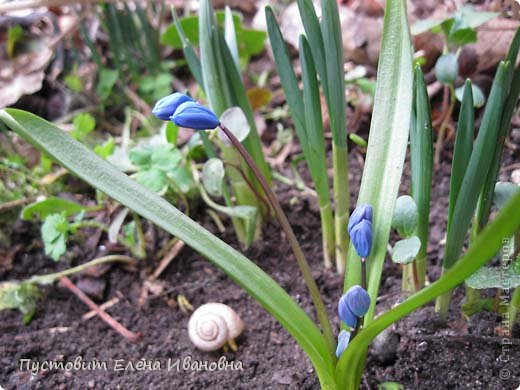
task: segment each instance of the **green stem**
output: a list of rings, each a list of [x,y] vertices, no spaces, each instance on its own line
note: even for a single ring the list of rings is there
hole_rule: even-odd
[[[349,215],[349,207],[350,199],[348,173],[348,150],[346,146],[340,146],[333,143],[332,154],[333,152],[333,181],[335,208],[335,229],[336,251],[336,266],[339,274],[343,274],[345,271],[347,255],[349,243],[349,237],[347,231],[347,227]]]
[[[88,262],[59,272],[43,275],[37,275],[32,277],[25,282],[29,283],[43,285],[47,285],[54,282],[62,277],[81,272],[90,267],[112,262],[134,263],[136,261],[130,257],[122,255],[110,255],[97,258]]]
[[[331,260],[334,256],[335,246],[335,241],[334,228],[333,215],[331,205],[329,201],[328,203],[323,206],[320,206],[320,215],[322,230],[322,238],[323,248],[324,264],[327,269],[331,268],[332,264]]]
[[[331,357],[335,360],[335,340],[324,304],[313,276],[308,263],[284,212],[275,195],[267,183],[265,178],[256,165],[252,158],[232,132],[221,124],[219,126],[235,147],[244,159],[260,184],[290,244],[298,264],[300,268],[314,304]]]

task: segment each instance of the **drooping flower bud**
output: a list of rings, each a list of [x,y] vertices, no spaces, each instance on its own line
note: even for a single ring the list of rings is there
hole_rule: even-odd
[[[351,215],[349,219],[348,226],[348,230],[350,236],[351,231],[355,225],[359,224],[362,220],[366,220],[372,223],[372,207],[366,203],[361,205],[357,206]]]
[[[338,313],[340,318],[345,324],[351,328],[355,328],[357,324],[358,319],[354,313],[352,311],[348,305],[346,298],[347,298],[347,294],[345,294],[340,298],[338,306]]]
[[[215,129],[219,124],[219,120],[216,116],[210,109],[195,102],[186,102],[181,104],[170,118],[176,125],[197,130]]]
[[[170,118],[181,104],[187,102],[195,102],[192,98],[182,93],[176,92],[161,99],[156,103],[152,111],[152,112],[158,119],[163,120],[169,120]]]
[[[344,296],[346,305],[352,313],[358,317],[362,317],[368,312],[371,302],[370,297],[368,293],[365,289],[358,285],[353,285],[347,292]]]
[[[364,219],[354,226],[350,232],[350,237],[353,245],[358,255],[363,258],[367,258],[370,253],[372,242],[372,225],[370,221]]]
[[[346,331],[347,330],[343,330],[339,333],[338,338],[338,342],[336,350],[336,354],[337,358],[339,358],[348,345],[350,340],[350,332]]]

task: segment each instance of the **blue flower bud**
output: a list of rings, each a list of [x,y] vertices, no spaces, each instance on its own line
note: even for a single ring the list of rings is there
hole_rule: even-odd
[[[351,215],[349,221],[347,230],[351,236],[351,231],[355,225],[359,224],[363,220],[367,220],[372,223],[372,207],[367,204],[363,204],[356,207],[356,208]]]
[[[339,299],[338,310],[339,316],[341,320],[342,321],[348,326],[352,328],[355,328],[357,324],[358,319],[354,313],[352,311],[348,305],[347,300],[346,301],[347,295],[345,294]]]
[[[365,315],[368,311],[371,303],[370,297],[367,291],[358,285],[353,285],[347,292],[344,296],[345,298],[346,305],[357,317],[361,317]]]
[[[336,350],[336,354],[337,358],[339,358],[348,345],[350,340],[350,332],[346,331],[347,330],[342,330],[338,336],[338,344]]]
[[[169,120],[170,118],[181,104],[187,102],[195,102],[192,98],[184,94],[176,92],[161,99],[156,103],[152,111],[152,112],[158,119],[163,120]]]
[[[195,102],[186,102],[181,104],[170,118],[176,125],[197,130],[215,129],[220,123],[217,117],[210,109]]]
[[[370,253],[372,242],[372,225],[370,221],[364,219],[352,228],[350,232],[351,241],[358,255],[363,258],[367,258]]]

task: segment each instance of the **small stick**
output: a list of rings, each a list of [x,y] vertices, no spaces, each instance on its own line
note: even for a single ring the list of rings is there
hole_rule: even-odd
[[[99,306],[100,309],[105,310],[119,303],[119,299],[120,298],[116,297]],[[97,316],[97,312],[93,310],[91,310],[83,315],[82,318],[84,320],[88,320],[96,316]]]
[[[171,249],[161,260],[159,265],[152,275],[151,279],[154,280],[158,278],[164,270],[177,255],[178,255],[185,245],[184,242],[179,240],[175,243]]]
[[[132,342],[135,342],[143,336],[139,333],[135,333],[127,329],[102,309],[96,304],[84,293],[76,286],[72,282],[67,276],[60,277],[60,282],[67,288],[91,309],[96,312],[97,315],[110,326],[128,340]]]

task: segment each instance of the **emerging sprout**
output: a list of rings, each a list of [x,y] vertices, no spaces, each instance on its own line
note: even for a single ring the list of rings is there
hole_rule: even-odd
[[[227,305],[220,303],[208,303],[199,307],[191,316],[188,325],[189,337],[193,344],[199,349],[203,351],[215,351],[221,348],[227,344],[234,350],[237,348],[234,339],[242,333],[244,326],[243,322],[235,311]]]

